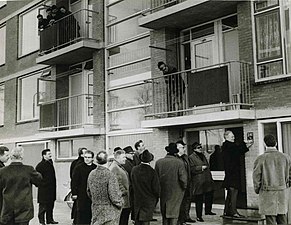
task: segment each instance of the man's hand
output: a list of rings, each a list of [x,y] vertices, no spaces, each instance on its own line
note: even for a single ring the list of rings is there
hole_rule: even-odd
[[[203,165],[202,167],[202,171],[203,171],[208,168],[207,167],[207,166]]]
[[[72,198],[72,200],[76,200],[77,199],[77,195],[73,195]]]

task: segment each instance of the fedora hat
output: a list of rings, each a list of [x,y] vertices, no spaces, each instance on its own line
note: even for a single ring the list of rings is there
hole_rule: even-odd
[[[178,151],[176,143],[170,143],[169,145],[165,147],[165,150],[170,154],[174,154],[179,152],[179,149]]]
[[[139,155],[139,160],[140,158],[141,162],[147,163],[151,162],[154,158],[153,154],[151,154],[147,149],[145,150]]]

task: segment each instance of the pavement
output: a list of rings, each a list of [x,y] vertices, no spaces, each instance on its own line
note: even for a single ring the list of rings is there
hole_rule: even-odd
[[[72,225],[72,221],[70,218],[71,214],[71,210],[65,202],[57,201],[55,202],[54,215],[54,219],[59,222],[59,225]],[[204,222],[188,223],[190,225],[190,224],[213,225],[218,225],[225,224],[223,225],[240,224],[252,224],[252,223],[244,221],[234,221],[236,222],[231,221],[223,222],[223,220],[221,217],[223,210],[221,209],[213,209],[212,211],[216,213],[216,215],[214,216],[205,215],[203,216]],[[39,225],[37,217],[38,207],[38,205],[35,200],[34,205],[34,210],[35,208],[34,214],[34,218],[30,221],[30,225]],[[153,218],[157,219],[157,221],[153,222],[151,222],[151,225],[162,225],[162,221],[161,214],[159,213],[155,213]],[[190,215],[192,219],[196,218],[195,208],[191,207]],[[130,220],[129,225],[133,225],[132,220],[131,222]]]

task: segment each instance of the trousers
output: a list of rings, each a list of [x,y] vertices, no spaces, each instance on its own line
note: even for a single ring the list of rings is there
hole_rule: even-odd
[[[237,208],[237,200],[238,190],[234,188],[231,187],[227,189],[227,196],[225,202],[224,215],[229,215],[231,216],[238,213]]]
[[[197,218],[201,218],[202,217],[203,203],[204,201],[205,203],[205,213],[207,213],[211,212],[212,208],[213,200],[213,191],[209,192],[207,192],[199,195],[195,195],[195,199],[196,213]]]
[[[39,203],[39,207],[38,218],[40,223],[45,223],[45,216],[46,218],[46,222],[48,223],[54,221],[53,216],[54,201],[46,203]]]

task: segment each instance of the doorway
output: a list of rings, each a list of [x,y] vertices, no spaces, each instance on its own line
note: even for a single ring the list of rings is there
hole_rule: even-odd
[[[234,125],[230,126],[225,126],[187,129],[185,132],[188,154],[189,155],[193,153],[193,151],[190,146],[195,142],[201,143],[206,157],[208,160],[213,179],[215,183],[214,198],[214,204],[221,208],[225,201],[225,191],[222,187],[223,182],[224,178],[224,172],[223,159],[221,149],[224,140],[223,135],[226,130],[231,130],[234,134],[236,138],[235,142],[240,143],[243,139],[243,127],[239,125]],[[241,159],[241,190],[238,195],[237,208],[247,208],[246,189],[245,162],[244,155]]]

